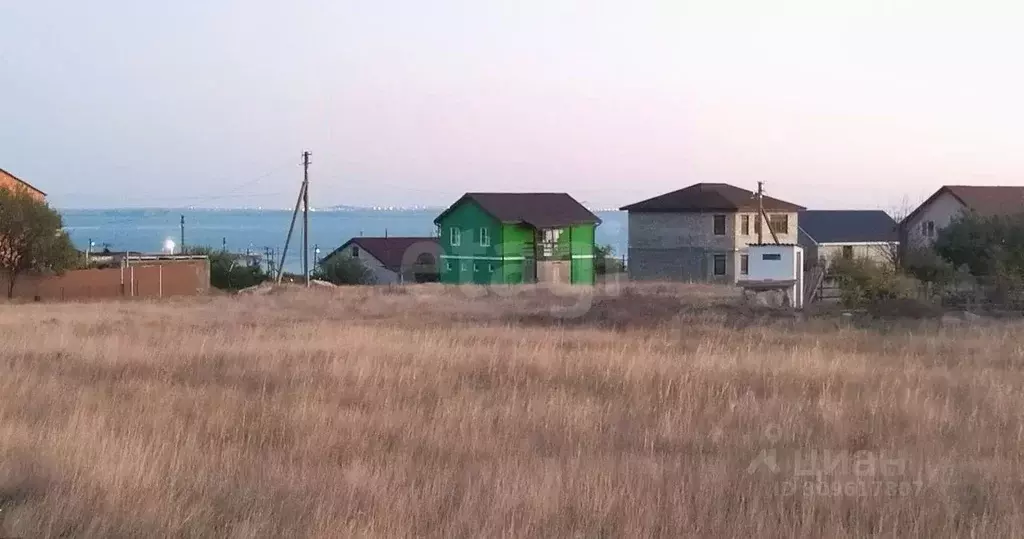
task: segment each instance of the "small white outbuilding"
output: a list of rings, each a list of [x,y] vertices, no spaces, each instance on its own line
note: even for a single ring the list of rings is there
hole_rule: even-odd
[[[738,281],[737,285],[744,289],[744,295],[747,291],[760,292],[778,290],[784,291],[788,297],[789,305],[795,308],[804,308],[804,251],[800,246],[791,244],[752,244],[747,247],[748,261],[748,273],[745,279]]]

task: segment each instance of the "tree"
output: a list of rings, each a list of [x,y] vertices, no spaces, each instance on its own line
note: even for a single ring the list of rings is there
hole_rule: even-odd
[[[323,260],[313,272],[312,278],[325,281],[338,285],[356,285],[373,284],[375,280],[373,274],[359,259],[341,254]]]
[[[966,266],[975,277],[995,276],[1005,272],[1024,275],[1024,214],[1009,216],[980,216],[972,213],[961,217],[940,231],[935,243],[935,251],[955,266]]]
[[[891,267],[897,270],[904,269],[906,260],[913,250],[915,250],[920,246],[910,245],[910,235],[906,233],[906,220],[913,212],[915,205],[911,204],[908,198],[904,197],[899,204],[891,208],[887,212],[896,223],[896,233],[897,241],[887,242],[873,246],[878,257]]]
[[[39,273],[48,272],[61,273],[79,264],[79,255],[63,228],[62,217],[45,202],[36,199],[23,189],[13,190],[0,188],[0,269],[5,273],[8,280],[7,297],[12,298],[18,277],[27,273]]]
[[[625,267],[622,261],[614,256],[614,248],[610,245],[596,245],[594,251],[594,270],[597,275],[601,275],[621,273],[625,273]]]
[[[1010,216],[983,216],[970,213],[959,218],[939,232],[935,245],[935,251],[955,267],[964,267],[980,282],[990,286],[991,299],[1004,300],[1019,295],[1024,289],[1024,213]]]
[[[243,256],[221,250],[215,250],[209,247],[193,247],[185,249],[187,254],[196,255],[203,255],[208,257],[210,266],[210,283],[213,287],[224,290],[239,290],[261,284],[269,278],[261,266],[245,260]]]

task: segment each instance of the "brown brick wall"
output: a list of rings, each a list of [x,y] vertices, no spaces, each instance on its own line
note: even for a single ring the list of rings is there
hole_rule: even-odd
[[[181,261],[142,261],[134,262],[123,270],[123,286],[122,284],[122,268],[74,270],[58,276],[41,277],[22,276],[15,282],[14,298],[31,299],[38,297],[42,300],[72,300],[129,297],[151,298],[202,295],[209,291],[209,266],[207,260],[185,260]],[[8,285],[5,277],[0,277],[0,297],[5,297]]]
[[[44,200],[45,198],[43,194],[2,170],[0,170],[0,188],[5,188],[13,191],[22,188],[27,190],[32,195],[39,200]]]

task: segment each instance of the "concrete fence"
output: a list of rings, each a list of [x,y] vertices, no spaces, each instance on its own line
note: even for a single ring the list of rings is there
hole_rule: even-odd
[[[56,301],[110,298],[154,298],[203,295],[210,290],[210,278],[209,261],[204,258],[191,258],[182,260],[164,259],[145,259],[122,262],[120,267],[69,271],[62,275],[48,276],[22,275],[15,281],[14,298]],[[0,297],[5,296],[8,289],[7,277],[0,277]]]

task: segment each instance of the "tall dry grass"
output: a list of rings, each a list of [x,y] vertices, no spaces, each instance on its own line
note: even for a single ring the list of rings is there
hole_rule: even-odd
[[[0,536],[154,537],[159,536],[261,537],[426,536],[465,537],[577,536],[582,537],[675,536],[713,537],[1024,536],[1022,324],[1006,322],[950,329],[927,323],[857,329],[827,318],[802,320],[719,308],[712,289],[659,287],[598,298],[576,318],[554,316],[547,307],[577,300],[524,291],[471,298],[459,291],[430,286],[404,290],[352,289],[168,302],[0,306]],[[844,452],[857,462],[832,466],[819,460]],[[886,466],[868,467],[871,457],[887,458]]]

